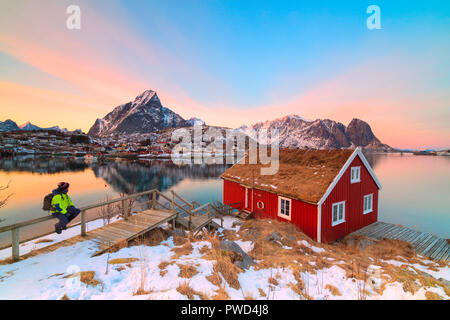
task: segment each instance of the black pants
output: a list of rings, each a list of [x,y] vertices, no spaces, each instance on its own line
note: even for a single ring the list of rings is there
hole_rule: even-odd
[[[58,212],[54,213],[51,214],[56,217],[59,221],[55,226],[55,230],[60,234],[61,230],[66,228],[67,224],[75,218],[77,217],[80,212],[80,210],[73,206],[71,206],[67,208],[67,212],[68,213],[64,214]]]

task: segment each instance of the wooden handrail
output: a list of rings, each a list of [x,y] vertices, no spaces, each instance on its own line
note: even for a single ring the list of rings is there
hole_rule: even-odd
[[[179,195],[172,190],[172,192],[176,198],[177,198],[186,204],[186,205],[191,206],[191,203],[190,203]]]
[[[223,225],[223,216],[213,211],[219,211],[213,205],[209,203],[202,205],[195,201],[189,202],[177,194],[172,189],[172,198],[170,198],[155,188],[150,190],[125,196],[95,204],[84,206],[79,208],[81,212],[81,235],[86,237],[86,211],[92,209],[98,208],[103,206],[122,201],[122,208],[125,220],[127,220],[130,208],[127,200],[137,198],[145,195],[149,195],[149,201],[143,203],[151,203],[152,209],[156,209],[156,204],[167,210],[175,212],[175,207],[179,208],[188,214],[188,225],[190,230],[192,223],[192,216],[203,209],[210,219],[211,218],[211,214],[215,216],[220,215]],[[12,236],[12,240],[11,244],[12,248],[12,257],[15,262],[19,259],[19,247],[20,243],[19,236],[19,232],[20,228],[47,221],[57,218],[51,215],[47,216],[41,217],[21,222],[6,226],[0,227],[0,233],[11,231]],[[167,206],[156,199],[157,193],[171,204],[171,208],[168,208]],[[177,203],[175,199],[181,200],[182,204]],[[194,208],[196,204],[198,208]],[[186,205],[189,208],[185,208]]]
[[[208,207],[209,205],[209,203],[208,203],[206,204],[205,204],[192,210],[191,211],[192,215],[193,214]]]
[[[121,201],[135,198],[157,191],[155,188],[151,190],[135,194],[114,199],[97,204],[90,205],[79,207],[80,211],[85,211],[103,206]],[[6,226],[0,227],[0,233],[27,226],[43,222],[54,219],[57,219],[53,216],[50,215],[38,218],[21,222],[14,224]]]

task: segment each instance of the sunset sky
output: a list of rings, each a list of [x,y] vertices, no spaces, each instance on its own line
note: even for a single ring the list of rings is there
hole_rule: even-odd
[[[7,1],[0,1],[0,122],[10,118],[20,124],[29,121],[42,127],[57,125],[71,129],[80,128],[87,132],[96,119],[105,115],[117,105],[130,101],[147,88],[156,90],[163,104],[186,118],[199,117],[208,124],[234,127],[277,118],[294,113],[308,119],[329,118],[347,125],[353,117],[367,121],[381,142],[400,148],[450,147],[450,1],[294,1],[206,0],[122,1],[106,0],[84,1],[73,0]],[[68,30],[66,8],[73,3],[81,8],[81,30]],[[368,30],[366,8],[373,3],[381,8],[381,30]]]

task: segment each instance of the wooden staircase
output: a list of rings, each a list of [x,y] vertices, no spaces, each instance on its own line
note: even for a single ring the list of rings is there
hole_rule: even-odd
[[[253,212],[251,212],[245,209],[238,211],[237,215],[236,213],[236,217],[237,217],[244,220],[248,220],[253,214]]]
[[[177,215],[175,220],[178,225],[186,229],[194,232],[195,234],[203,229],[204,227],[217,229],[223,226],[223,216],[228,213],[226,206],[223,203],[216,201],[202,205],[195,201],[188,201],[173,191],[171,191],[172,195],[171,198],[159,192],[158,191],[159,197],[168,201],[162,204],[165,208],[173,210]],[[215,218],[220,220],[220,225],[212,220]],[[160,200],[157,204],[161,205]]]
[[[212,208],[221,215],[229,215],[245,220],[249,219],[253,216],[253,212],[250,211],[245,209],[240,210],[236,208],[241,206],[241,202],[239,202],[233,203],[228,205],[221,202],[216,201],[211,204]]]

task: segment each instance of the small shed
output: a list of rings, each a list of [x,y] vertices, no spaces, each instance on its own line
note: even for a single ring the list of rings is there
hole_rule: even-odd
[[[279,169],[274,175],[261,175],[261,167],[269,167],[269,165],[258,164],[249,164],[248,154],[237,163],[225,171],[221,176],[223,180],[223,202],[236,208],[251,213],[257,218],[270,218],[292,223],[313,239],[319,242],[331,242],[378,220],[378,206],[380,183],[360,148],[353,150],[298,150],[287,149],[279,150]]]

